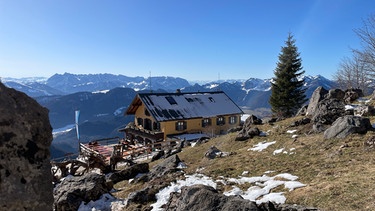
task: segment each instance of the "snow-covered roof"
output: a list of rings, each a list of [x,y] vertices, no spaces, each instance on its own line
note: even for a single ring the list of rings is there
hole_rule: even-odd
[[[139,93],[127,110],[125,114],[134,114],[140,105],[143,103],[155,120],[160,122],[165,121],[198,118],[208,118],[223,115],[242,114],[243,112],[225,93],[221,91],[215,92],[205,92],[183,93]]]

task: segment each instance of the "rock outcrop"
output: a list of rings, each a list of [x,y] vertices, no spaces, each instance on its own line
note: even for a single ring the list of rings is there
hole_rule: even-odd
[[[313,115],[312,120],[314,123],[318,123],[328,125],[332,124],[337,118],[345,115],[346,114],[345,109],[345,105],[343,101],[335,98],[328,98],[323,100],[318,103],[316,111],[314,113],[314,117]]]
[[[194,185],[190,186],[185,186],[181,188],[181,193],[173,192],[168,202],[165,207],[166,211],[178,210],[181,211],[199,210],[212,211],[216,210],[225,211],[236,211],[240,210],[257,211],[317,211],[320,209],[309,207],[305,207],[297,205],[277,205],[270,202],[258,205],[254,202],[244,199],[240,196],[226,196],[223,194],[218,193],[218,191],[210,186],[200,185]]]
[[[79,177],[68,177],[56,186],[54,192],[54,199],[55,197],[54,207],[56,211],[70,211],[77,210],[82,202],[86,202],[98,200],[103,194],[108,193],[112,188],[112,186],[108,186],[108,183],[106,183],[105,176],[95,173],[89,173]]]
[[[361,97],[365,96],[363,95],[363,91],[360,89],[349,89],[345,91],[344,101],[347,103],[350,103],[356,100],[360,97]]]
[[[128,206],[132,204],[146,204],[153,201],[156,201],[156,193],[163,188],[167,186],[172,182],[174,182],[184,173],[178,172],[177,165],[181,162],[180,158],[176,155],[172,155],[153,167],[148,174],[141,177],[136,180],[136,182],[147,182],[148,186],[140,190],[130,193],[127,199]]]
[[[318,104],[325,96],[328,92],[329,91],[320,86],[316,89],[314,91],[311,97],[307,108],[306,115],[314,115],[314,114],[317,109]]]
[[[138,174],[147,173],[149,172],[149,167],[148,163],[140,163],[131,166],[123,170],[113,172],[106,175],[106,178],[107,182],[111,182],[111,183],[115,184],[119,182],[124,180],[128,180],[133,178],[137,176]]]
[[[181,188],[181,193],[173,192],[167,205],[165,210],[168,211],[177,210],[181,211],[200,210],[220,210],[224,211],[243,210],[259,210],[254,202],[249,201],[236,196],[226,196],[217,192],[217,190],[209,186],[201,185],[195,185],[187,187],[187,186]]]
[[[29,97],[25,94],[6,87],[0,82],[0,181],[0,193],[1,191],[0,204],[1,210],[51,210],[53,206],[53,190],[49,149],[52,139],[52,129],[49,121],[48,110]]]
[[[355,133],[365,134],[368,130],[372,129],[372,126],[369,119],[361,117],[347,115],[349,116],[339,117],[324,133],[324,137],[325,139],[336,138],[344,138],[349,135]]]
[[[246,119],[242,129],[238,134],[235,140],[238,141],[242,141],[246,140],[255,136],[259,136],[260,135],[260,131],[257,127],[253,127],[253,125],[258,125],[262,124],[262,120],[253,115],[251,115]]]

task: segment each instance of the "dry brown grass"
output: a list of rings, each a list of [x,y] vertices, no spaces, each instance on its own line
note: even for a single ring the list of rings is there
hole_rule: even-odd
[[[318,207],[324,210],[375,210],[375,158],[375,151],[366,151],[363,142],[371,136],[375,135],[375,132],[369,132],[364,135],[352,135],[344,139],[337,139],[323,140],[323,134],[308,134],[313,125],[308,125],[290,128],[290,124],[301,117],[283,120],[272,125],[266,124],[258,126],[261,131],[269,131],[268,137],[257,137],[242,142],[234,141],[237,133],[230,134],[212,139],[208,142],[198,146],[184,148],[179,156],[189,167],[184,171],[188,174],[193,174],[199,169],[200,173],[216,178],[220,176],[229,177],[238,177],[244,171],[249,171],[248,176],[261,176],[267,171],[274,171],[274,175],[281,173],[289,173],[299,177],[298,181],[307,185],[290,192],[284,189],[279,189],[285,192],[287,203]],[[210,160],[204,157],[205,152],[213,145],[224,152],[235,152],[232,156]],[[144,184],[130,185],[126,182],[116,184],[116,188],[123,189],[115,195],[125,199],[129,193],[142,188]],[[262,152],[256,152],[246,150],[263,141],[277,141]],[[282,154],[272,155],[273,151],[282,148],[288,149],[295,148],[295,154]],[[292,134],[285,132],[290,129],[297,129],[298,139],[291,139]],[[228,190],[231,188],[223,186],[220,190]],[[156,165],[154,161],[150,166]],[[371,122],[375,121],[372,117]],[[244,189],[248,187],[244,185]]]
[[[375,134],[374,132],[369,132],[365,135],[352,135],[344,139],[337,139],[323,140],[323,134],[307,134],[313,125],[307,125],[294,128],[288,126],[301,117],[288,119],[271,125],[266,124],[258,127],[263,131],[271,131],[267,137],[256,137],[244,142],[238,142],[234,141],[236,134],[230,134],[212,139],[207,143],[194,147],[185,148],[178,156],[188,165],[187,173],[194,173],[198,169],[205,168],[199,172],[215,178],[220,176],[229,177],[238,177],[244,171],[250,171],[249,176],[259,176],[270,170],[275,171],[274,174],[283,173],[288,173],[298,176],[298,180],[308,186],[290,192],[286,190],[287,203],[318,207],[324,210],[375,210],[375,191],[375,151],[365,151],[363,143],[367,138]],[[235,152],[233,156],[210,160],[203,157],[205,153],[212,144],[222,151]],[[277,141],[274,145],[269,146],[266,150],[260,152],[246,151],[261,141]],[[281,148],[290,149],[295,147],[295,154],[282,154],[272,155],[273,151]],[[296,129],[299,136],[296,140],[291,138],[292,134],[286,133],[289,129]]]

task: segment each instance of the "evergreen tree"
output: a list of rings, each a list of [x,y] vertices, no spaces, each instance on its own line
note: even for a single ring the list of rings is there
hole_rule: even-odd
[[[301,77],[304,73],[301,62],[301,58],[292,35],[289,33],[287,41],[285,42],[285,46],[281,48],[281,52],[279,55],[279,60],[276,68],[274,72],[275,76],[271,84],[271,91],[272,91],[269,102],[272,108],[273,114],[278,117],[290,117],[294,115],[301,107],[307,100],[305,94],[306,89],[303,88],[304,82]]]

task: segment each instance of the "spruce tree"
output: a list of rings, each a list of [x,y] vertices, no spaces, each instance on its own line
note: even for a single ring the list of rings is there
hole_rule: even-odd
[[[295,44],[295,40],[289,32],[288,38],[285,43],[285,46],[281,48],[281,52],[279,55],[279,61],[277,62],[277,66],[274,72],[275,77],[273,79],[271,85],[271,91],[272,91],[269,102],[271,106],[272,110],[274,116],[284,118],[293,116],[301,107],[307,100],[305,94],[306,89],[303,88],[304,82],[301,77],[304,73],[301,62],[300,54]]]

